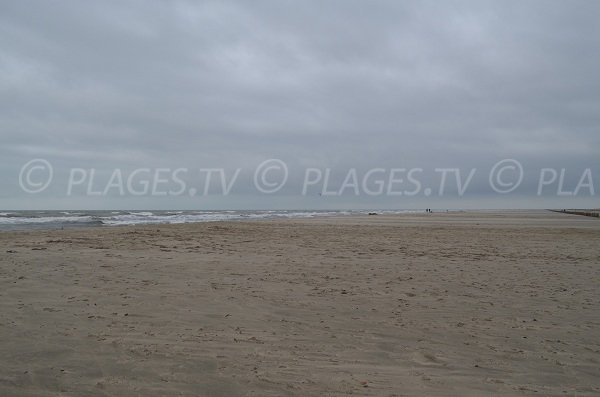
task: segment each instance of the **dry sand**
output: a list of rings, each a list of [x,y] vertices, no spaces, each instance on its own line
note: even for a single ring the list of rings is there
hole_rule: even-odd
[[[568,395],[587,396],[600,395],[600,220],[541,211],[512,213],[465,213],[406,216],[375,216],[279,221],[238,222],[0,233],[0,396],[393,396]]]

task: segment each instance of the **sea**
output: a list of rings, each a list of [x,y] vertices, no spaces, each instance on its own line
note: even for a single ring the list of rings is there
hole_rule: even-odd
[[[41,211],[26,210],[28,211],[0,211],[0,231],[13,230],[40,229],[60,229],[76,227],[115,226],[153,224],[175,224],[199,222],[229,221],[263,219],[306,218],[333,216],[343,216],[363,214],[374,212],[379,214],[406,213],[417,212],[406,210],[389,210],[383,211],[361,210],[218,210],[211,211],[193,210],[155,210],[151,211],[141,210],[105,210],[83,211],[57,211],[53,210]]]

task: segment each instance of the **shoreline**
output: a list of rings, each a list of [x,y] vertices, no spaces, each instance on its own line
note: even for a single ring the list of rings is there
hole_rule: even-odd
[[[539,214],[547,211],[564,214],[577,215],[585,215],[578,212],[548,209],[518,209],[464,210],[433,210],[433,212],[428,213],[415,210],[350,210],[357,213],[343,213],[343,210],[335,210],[341,213],[335,214],[333,210],[324,210],[323,214],[309,216],[287,217],[273,216],[275,217],[222,219],[177,222],[161,221],[140,223],[104,224],[100,222],[96,222],[85,225],[74,223],[70,223],[59,225],[48,223],[29,223],[0,226],[0,233],[12,232],[39,231],[82,230],[127,227],[160,226],[222,222],[244,222],[267,221],[290,220],[302,220],[338,218],[350,218],[370,216],[397,217],[416,217],[421,216],[426,217],[457,214],[484,215]],[[299,210],[285,210],[288,211],[301,211]],[[596,217],[598,215],[587,215]]]

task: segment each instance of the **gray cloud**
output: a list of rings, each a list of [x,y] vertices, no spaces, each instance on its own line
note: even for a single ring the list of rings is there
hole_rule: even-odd
[[[7,186],[0,199],[0,206],[9,207],[25,198],[35,205],[86,205],[54,196],[26,197],[16,182],[20,166],[34,157],[47,158],[65,175],[69,167],[96,167],[108,170],[118,167],[253,167],[266,158],[282,158],[292,167],[335,167],[343,174],[349,167],[420,167],[431,170],[437,167],[489,167],[502,158],[518,158],[529,169],[571,167],[574,184],[585,167],[600,173],[599,147],[600,103],[600,29],[597,23],[600,3],[588,1],[502,1],[400,2],[396,1],[120,2],[28,2],[4,2],[0,7],[0,150],[3,165],[1,175]],[[414,206],[421,202],[345,198],[332,205],[387,206]],[[240,188],[248,206],[281,204],[282,197],[252,197],[250,192]],[[298,197],[288,200],[289,205],[321,206]],[[159,207],[191,206],[194,202],[156,202]],[[240,198],[221,199],[216,205],[240,205]],[[541,205],[535,194],[518,202]],[[495,205],[512,206],[508,199],[495,197]],[[484,192],[485,178],[478,178],[478,191]],[[565,207],[582,203],[563,198]],[[121,205],[108,197],[103,206]]]

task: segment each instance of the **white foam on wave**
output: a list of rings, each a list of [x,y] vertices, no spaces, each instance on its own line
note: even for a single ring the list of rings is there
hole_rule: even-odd
[[[285,210],[239,211],[232,210],[218,211],[207,211],[198,210],[194,211],[110,211],[94,213],[75,212],[63,211],[60,215],[52,216],[41,211],[36,211],[34,215],[17,212],[0,212],[0,227],[5,226],[9,228],[13,226],[46,225],[50,227],[54,224],[59,226],[65,224],[86,225],[100,224],[109,226],[155,224],[177,224],[186,223],[240,220],[279,219],[306,218],[336,216],[342,216],[354,214],[366,214],[370,212],[375,212],[379,214],[396,214],[422,212],[407,210],[350,210],[341,211]]]
[[[89,223],[95,220],[90,216],[51,216],[49,217],[16,217],[0,218],[0,225],[19,225],[36,224],[59,223]]]
[[[307,211],[272,211],[259,211],[255,212],[221,211],[217,212],[211,211],[195,211],[192,213],[184,213],[183,211],[171,212],[167,212],[164,214],[156,214],[144,212],[138,212],[101,218],[103,224],[108,226],[129,225],[152,224],[175,224],[201,222],[207,222],[233,220],[256,219],[291,218],[305,218],[323,216],[348,215],[351,211],[333,211],[329,212]]]
[[[133,214],[119,215],[101,219],[103,224],[111,226],[122,225],[156,224],[176,224],[198,222],[220,221],[225,220],[239,219],[240,215],[217,213],[193,214],[184,214],[150,215],[141,215],[141,213],[135,213]]]

